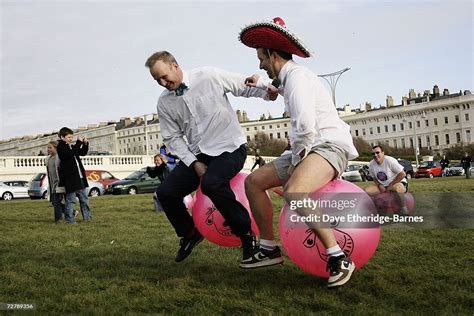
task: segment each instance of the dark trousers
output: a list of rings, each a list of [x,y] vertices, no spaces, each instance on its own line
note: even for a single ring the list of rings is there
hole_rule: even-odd
[[[204,194],[207,195],[221,213],[235,235],[240,236],[248,233],[251,229],[251,223],[249,215],[244,206],[236,200],[235,195],[230,187],[230,180],[242,169],[246,159],[246,145],[242,145],[238,149],[231,153],[225,152],[218,156],[214,157],[203,154],[196,155],[197,160],[207,165],[207,170],[201,179],[201,189]],[[179,237],[186,237],[191,232],[195,225],[183,202],[183,198],[197,189],[200,183],[200,180],[194,169],[187,166],[182,162],[180,162],[166,178],[164,182],[158,187],[156,192],[158,199],[161,203],[166,215]]]

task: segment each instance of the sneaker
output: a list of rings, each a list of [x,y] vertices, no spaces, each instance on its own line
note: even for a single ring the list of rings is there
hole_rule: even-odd
[[[79,212],[80,211],[74,210],[74,217],[76,218],[78,216]]]
[[[355,269],[355,265],[350,258],[345,255],[341,255],[336,257],[333,256],[329,258],[326,269],[330,271],[330,275],[328,281],[327,287],[332,288],[330,287],[335,287],[343,285],[348,282],[352,274]]]
[[[255,249],[251,256],[247,257],[248,258],[243,258],[240,264],[240,268],[247,269],[262,267],[270,266],[284,263],[279,246],[274,248],[276,249],[271,250],[267,250],[260,248]]]
[[[196,228],[193,228],[193,232],[192,232],[190,237],[185,237],[181,238],[180,243],[180,247],[176,255],[175,260],[176,262],[180,262],[182,261],[191,254],[193,248],[203,240],[203,237]]]
[[[253,232],[250,232],[240,237],[242,245],[243,253],[243,257],[241,263],[247,260],[252,257],[258,248],[258,245],[257,240]]]

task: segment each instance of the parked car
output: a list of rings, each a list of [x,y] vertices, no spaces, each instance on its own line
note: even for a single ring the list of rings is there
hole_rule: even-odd
[[[139,170],[132,173],[122,180],[113,183],[108,186],[107,193],[117,195],[124,194],[128,194],[132,195],[140,193],[149,193],[154,192],[161,182],[158,178],[150,178],[146,172],[146,167]]]
[[[449,171],[448,175],[453,176],[461,176],[465,175],[465,171],[463,167],[462,167],[460,163],[457,164],[449,167]]]
[[[45,172],[39,173],[33,177],[29,184],[28,195],[31,199],[35,199],[46,198],[48,193],[47,191],[48,187],[48,179]],[[104,187],[101,182],[88,180],[89,185],[86,189],[86,194],[91,197],[103,195],[105,191]]]
[[[104,187],[106,191],[108,186],[108,185],[112,183],[116,182],[120,180],[121,179],[117,178],[109,172],[104,170],[86,170],[86,175],[88,180],[101,182]]]
[[[353,182],[358,181],[371,181],[373,180],[370,174],[368,169],[368,165],[356,164],[352,164],[347,166],[346,170],[342,173],[341,177],[344,181],[345,180]]]
[[[402,159],[398,159],[397,161],[404,167],[404,170],[406,174],[406,178],[409,179],[414,178],[415,174],[413,167],[410,161]]]
[[[18,180],[10,180],[6,181],[3,181],[4,184],[11,186],[17,186],[24,187],[28,188],[29,183],[28,181]]]
[[[442,168],[439,161],[424,161],[426,162],[422,162],[418,168],[416,173],[415,174],[415,178],[423,177],[427,177],[431,178],[441,176],[442,174]]]
[[[10,200],[20,198],[27,198],[28,196],[28,188],[23,186],[18,186],[8,185],[3,182],[0,182],[0,198],[4,200]]]

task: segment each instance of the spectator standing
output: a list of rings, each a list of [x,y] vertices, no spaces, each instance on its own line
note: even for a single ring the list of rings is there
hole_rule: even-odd
[[[465,175],[466,179],[469,179],[470,177],[470,171],[471,161],[472,161],[470,156],[469,156],[467,152],[466,151],[463,158],[462,156],[461,162],[460,160],[461,164],[465,171]]]

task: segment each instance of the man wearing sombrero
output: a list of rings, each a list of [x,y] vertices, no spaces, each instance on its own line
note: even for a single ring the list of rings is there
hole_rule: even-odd
[[[257,23],[243,27],[239,36],[241,43],[256,49],[260,69],[264,69],[276,85],[281,85],[279,89],[285,100],[285,111],[290,114],[291,130],[290,136],[292,152],[288,155],[283,155],[249,175],[246,180],[246,193],[255,219],[260,231],[260,249],[256,249],[254,255],[241,261],[240,268],[253,268],[283,263],[281,253],[274,239],[273,228],[273,212],[271,203],[265,191],[276,186],[284,185],[284,197],[288,204],[292,201],[308,198],[308,193],[316,191],[332,180],[338,177],[345,170],[348,160],[356,158],[358,154],[353,144],[349,126],[340,119],[329,95],[316,75],[307,68],[295,63],[292,59],[292,54],[304,58],[312,56],[302,41],[286,28],[285,24],[281,18],[276,18],[271,21]],[[312,223],[311,227],[325,246],[328,259],[327,268],[330,273],[328,288],[345,284],[350,278],[355,267],[351,259],[345,255],[337,243],[332,230]],[[264,89],[257,75],[247,78],[247,85]],[[310,210],[301,208],[297,210],[301,215],[307,215]]]

